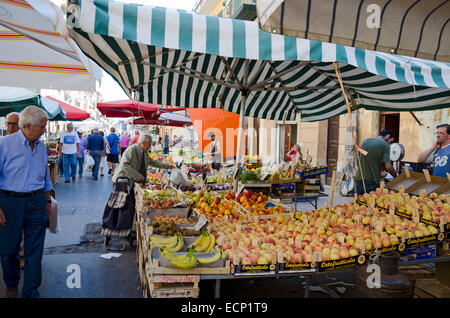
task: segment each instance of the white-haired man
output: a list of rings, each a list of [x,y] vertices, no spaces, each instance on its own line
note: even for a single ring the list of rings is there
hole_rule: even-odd
[[[19,131],[20,130],[19,125],[19,113],[15,112],[10,112],[6,117],[7,136],[8,135],[10,135]]]
[[[115,184],[118,177],[128,177],[130,180],[130,186],[134,186],[134,182],[145,182],[147,175],[148,165],[163,169],[173,169],[174,165],[151,159],[148,155],[148,150],[150,149],[152,140],[151,136],[143,134],[139,136],[138,143],[130,146],[126,149],[122,157],[118,168],[114,174],[112,180]]]
[[[25,258],[24,279],[22,291],[22,297],[40,297],[38,290],[42,280],[41,266],[44,244],[47,218],[51,217],[51,190],[53,190],[48,167],[47,147],[39,139],[46,130],[47,120],[47,113],[41,108],[34,106],[29,106],[22,111],[19,116],[19,125],[21,129],[16,133],[6,136],[0,140],[0,253],[3,272],[3,278],[7,287],[6,293],[8,297],[16,297],[20,278],[19,259],[19,250],[23,230],[25,246]]]
[[[74,182],[76,178],[77,158],[77,154],[79,151],[79,144],[80,142],[78,134],[73,128],[73,126],[70,122],[67,126],[67,131],[61,133],[61,136],[59,146],[59,152],[62,153],[64,170],[64,176],[65,180],[64,183],[70,183],[70,176]]]

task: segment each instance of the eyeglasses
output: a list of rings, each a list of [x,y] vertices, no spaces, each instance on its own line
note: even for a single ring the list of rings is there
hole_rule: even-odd
[[[18,122],[6,122],[6,125],[9,126],[18,126],[19,125]]]
[[[440,132],[436,132],[436,135],[449,135],[446,133]]]

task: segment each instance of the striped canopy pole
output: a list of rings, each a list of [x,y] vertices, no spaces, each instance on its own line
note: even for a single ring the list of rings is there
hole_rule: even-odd
[[[241,161],[242,153],[242,147],[243,131],[245,112],[246,103],[246,99],[248,92],[248,81],[249,61],[247,58],[244,63],[244,69],[243,88],[241,91],[241,103],[238,136],[237,145],[236,164],[234,168],[238,170],[238,174],[232,174],[236,176],[234,186],[234,192],[236,192],[238,188],[238,178]]]

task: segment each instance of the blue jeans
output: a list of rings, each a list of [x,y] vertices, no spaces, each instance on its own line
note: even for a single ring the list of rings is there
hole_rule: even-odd
[[[78,168],[78,175],[81,177],[83,173],[83,168],[85,160],[85,157],[84,156],[80,158],[77,158]]]
[[[18,286],[20,278],[20,257],[19,253],[22,236],[22,230],[24,234],[24,250],[25,258],[24,279],[22,291],[22,297],[26,298],[39,297],[38,289],[41,283],[42,277],[41,263],[43,255],[47,216],[45,211],[46,207],[46,198],[44,193],[38,194],[32,197],[10,197],[0,192],[0,207],[4,212],[6,219],[6,226],[0,226],[0,249],[1,261],[3,272],[3,278],[8,288],[14,288]]]
[[[61,176],[62,178],[64,169],[63,161],[63,157],[59,157],[61,158],[58,158],[58,170],[59,176]]]
[[[64,176],[66,180],[70,180],[70,177],[75,177],[76,175],[77,162],[76,153],[72,154],[64,154],[63,152],[64,175]],[[69,172],[69,168],[70,166],[70,170]]]
[[[100,163],[102,158],[101,155],[101,151],[90,151],[90,154],[94,160],[95,164],[94,164],[92,176],[95,178],[99,177],[98,176],[98,172],[100,167]]]

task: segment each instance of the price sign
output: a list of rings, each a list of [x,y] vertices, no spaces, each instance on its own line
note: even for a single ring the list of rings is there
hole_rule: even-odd
[[[202,214],[199,219],[195,226],[194,225],[194,229],[197,231],[200,231],[203,227],[207,225],[208,221],[206,217]]]

